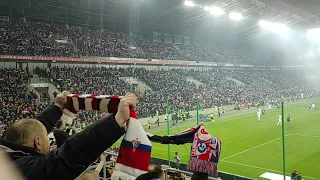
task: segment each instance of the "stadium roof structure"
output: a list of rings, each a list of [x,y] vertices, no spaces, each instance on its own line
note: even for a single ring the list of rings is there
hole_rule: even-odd
[[[259,19],[266,19],[271,21],[283,23],[293,27],[302,27],[310,28],[315,25],[319,25],[319,16],[320,10],[318,0],[252,0],[221,0],[217,1],[209,0],[194,0],[193,2],[203,6],[217,6],[221,7],[228,12],[241,12],[245,18],[242,22],[232,22],[226,17],[214,17],[202,8],[190,7],[186,7],[183,0],[0,0],[0,16],[23,17],[31,19],[91,26],[112,28],[116,29],[125,27],[129,31],[152,31],[182,35],[194,34],[206,32],[206,36],[219,36],[223,34],[227,36],[232,40],[240,39],[248,41],[267,34],[259,31],[260,27],[257,23]],[[285,4],[286,1],[291,4]]]

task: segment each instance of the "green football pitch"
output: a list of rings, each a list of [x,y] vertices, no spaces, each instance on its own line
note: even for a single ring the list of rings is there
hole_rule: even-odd
[[[215,122],[204,122],[208,132],[212,135],[220,139],[222,143],[222,149],[220,159],[218,166],[219,171],[235,174],[255,179],[259,179],[260,175],[266,172],[278,174],[283,174],[283,163],[282,130],[281,126],[277,126],[278,116],[282,110],[273,107],[270,111],[265,106],[266,114],[262,116],[260,121],[257,120],[256,108],[227,112],[224,116],[217,118]],[[295,169],[299,170],[304,180],[311,179],[320,179],[319,171],[320,167],[320,110],[308,111],[308,106],[314,102],[320,106],[320,98],[289,103],[285,103],[284,107],[285,111],[285,121],[288,113],[291,115],[291,125],[285,123],[285,142],[286,164],[286,171],[288,176]],[[190,144],[184,145],[170,145],[170,150],[171,162],[175,152],[179,152],[183,163],[187,163],[189,159],[190,148]],[[152,157],[164,159],[168,160],[168,145],[153,143]],[[170,134],[174,134],[180,131],[187,129],[196,125],[196,118],[190,118],[187,122],[179,123],[175,125],[170,124]],[[167,135],[167,127],[165,123],[159,126],[153,125],[151,129],[145,131],[158,135]]]

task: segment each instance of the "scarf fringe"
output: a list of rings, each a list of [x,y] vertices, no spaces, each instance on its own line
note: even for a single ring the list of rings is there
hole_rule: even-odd
[[[216,176],[218,175],[217,168],[217,164],[212,162],[208,161],[201,160],[193,157],[191,157],[188,164],[188,170],[195,172],[200,172],[207,173],[211,175]]]

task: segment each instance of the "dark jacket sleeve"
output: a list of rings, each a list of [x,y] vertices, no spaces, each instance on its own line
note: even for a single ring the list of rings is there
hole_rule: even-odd
[[[148,137],[150,141],[159,143],[164,144],[174,144],[178,145],[188,143],[192,143],[194,138],[194,134],[199,130],[200,126],[199,126],[192,131],[186,133],[169,136],[161,136],[149,134],[147,132],[147,137]]]
[[[66,139],[70,137],[70,135],[66,132],[62,130],[59,130],[55,129],[54,131],[54,135],[58,149],[66,140]]]
[[[159,143],[164,144],[174,144],[178,145],[188,143],[192,143],[194,136],[194,134],[195,132],[191,133],[189,133],[184,135],[168,136],[149,135],[147,135],[150,141]]]
[[[37,118],[46,128],[48,133],[52,131],[57,121],[61,118],[62,114],[63,114],[61,109],[57,106],[53,105],[49,105],[45,110],[41,112],[41,113]]]
[[[65,143],[60,148],[56,149],[48,154],[37,157],[27,156],[25,159],[21,158],[19,159],[20,168],[28,180],[55,180],[59,179],[64,180],[73,180],[83,172],[90,164],[94,162],[99,155],[117,141],[126,131],[118,125],[113,115],[108,117],[95,123],[88,127],[83,131],[67,139]]]
[[[98,156],[104,151],[114,144],[126,131],[118,125],[113,114],[101,120],[96,122],[87,128],[83,131],[67,139],[63,145],[52,153],[53,158],[59,160],[53,165],[54,173],[58,173],[62,174],[62,179],[66,179],[71,176],[72,180],[82,173],[82,171],[95,161]],[[60,173],[61,169],[54,169],[59,166],[64,166],[64,173]]]

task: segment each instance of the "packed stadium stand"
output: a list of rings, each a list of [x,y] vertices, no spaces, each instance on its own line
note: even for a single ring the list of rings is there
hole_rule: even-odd
[[[155,71],[142,68],[122,68],[116,69],[112,68],[96,67],[85,68],[81,67],[69,68],[52,67],[49,73],[50,77],[60,84],[62,90],[68,90],[74,93],[97,94],[124,94],[130,91],[135,91],[138,95],[140,102],[138,110],[140,117],[155,116],[157,113],[164,114],[166,110],[166,100],[169,100],[173,109],[179,109],[190,110],[195,108],[196,101],[200,101],[202,108],[232,104],[265,101],[274,98],[297,96],[303,93],[311,94],[316,92],[298,83],[292,78],[286,78],[282,81],[283,77],[280,73],[259,72],[243,70],[229,71],[219,70],[215,72],[210,72],[176,69]],[[137,78],[148,85],[152,89],[142,94],[140,89],[135,89],[119,78],[121,77],[133,77]],[[198,88],[194,83],[186,81],[191,76],[204,84]],[[230,76],[244,83],[243,85],[238,85],[233,81],[226,78]]]
[[[6,69],[0,69],[1,96],[0,99],[0,133],[1,137],[5,135],[5,129],[17,120],[25,118],[33,118],[49,104],[46,102],[36,103],[36,97],[35,93],[27,88],[28,79],[28,75],[25,71],[17,69],[10,69],[4,68]]]
[[[168,60],[197,61],[203,61],[221,63],[246,64],[271,65],[272,63],[269,59],[254,52],[247,52],[244,50],[228,47],[228,46],[200,43],[195,42],[189,45],[179,45],[156,42],[149,38],[134,34],[129,35],[125,33],[113,32],[106,29],[92,29],[80,26],[71,27],[67,28],[57,24],[49,24],[38,22],[20,20],[15,21],[1,21],[0,53],[4,54],[42,56],[75,57],[110,57],[155,59]]]
[[[243,70],[227,71],[222,70],[214,72],[200,72],[192,70],[184,70],[178,69],[155,71],[142,68],[120,68],[90,67],[86,68],[82,67],[52,67],[48,73],[46,69],[36,71],[40,77],[51,78],[61,86],[61,90],[67,90],[73,93],[94,94],[125,94],[126,92],[135,91],[139,99],[138,114],[142,117],[146,117],[165,114],[166,110],[166,100],[169,100],[173,109],[182,109],[188,111],[195,109],[196,102],[199,101],[202,108],[232,104],[265,101],[275,98],[297,96],[303,93],[308,94],[314,94],[317,92],[290,78],[283,78],[280,73],[259,72]],[[35,94],[26,90],[26,85],[28,76],[23,70],[9,69],[1,69],[2,81],[5,85],[2,91],[1,103],[3,104],[1,112],[2,126],[2,130],[16,119],[20,119],[28,117],[34,117],[36,113],[42,110],[49,101],[44,101],[39,105],[35,103]],[[133,77],[137,78],[149,86],[151,90],[144,93],[139,89],[135,89],[124,81],[119,77]],[[79,116],[84,121],[91,121],[99,118],[100,114],[97,112],[87,113]],[[194,83],[186,81],[191,76],[204,84],[198,88]],[[233,81],[225,77],[233,77],[243,82],[243,85],[238,85]],[[45,97],[49,96],[45,90],[40,90],[41,95]]]

